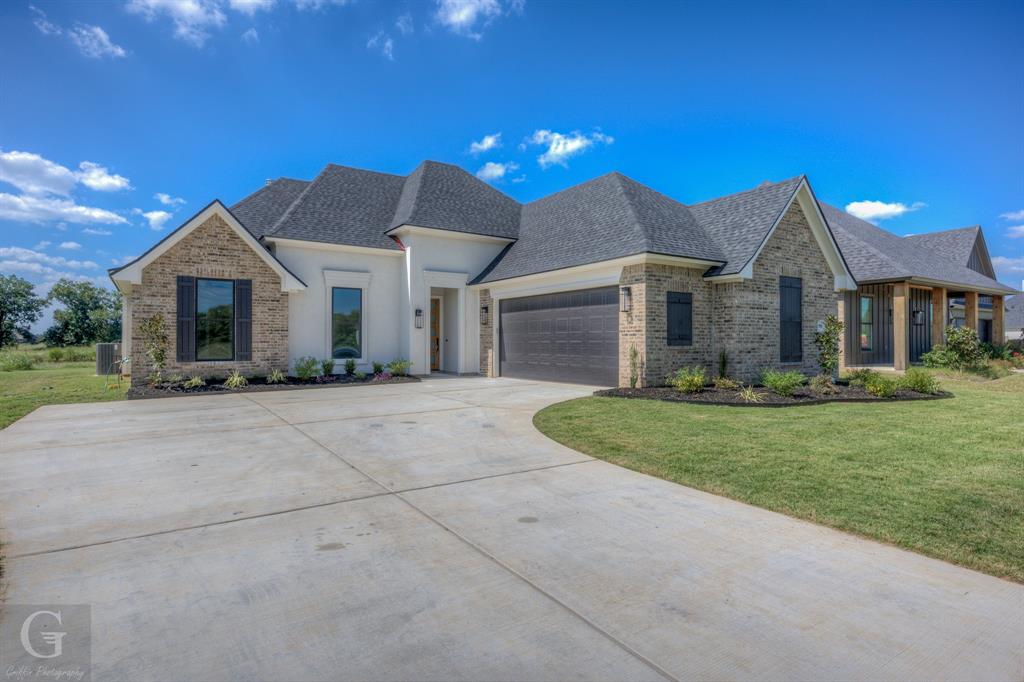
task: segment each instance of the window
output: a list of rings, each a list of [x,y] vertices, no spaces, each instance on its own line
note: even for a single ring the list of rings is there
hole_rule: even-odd
[[[234,356],[234,281],[213,279],[196,279],[196,316],[195,320],[196,360],[232,360]]]
[[[692,293],[667,292],[667,346],[687,346],[692,345]]]
[[[873,329],[873,304],[874,300],[872,296],[867,296],[861,295],[860,300],[860,349],[864,351],[868,351],[872,350]]]
[[[332,352],[332,357],[336,359],[362,358],[362,340],[361,336],[362,322],[362,290],[357,288],[345,288],[333,287],[332,292],[332,330],[331,334]]]
[[[802,279],[794,277],[781,276],[779,285],[780,289],[780,362],[787,363],[796,363],[802,361]]]

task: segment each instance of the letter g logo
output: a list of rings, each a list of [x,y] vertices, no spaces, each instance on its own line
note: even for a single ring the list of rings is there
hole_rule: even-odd
[[[67,632],[42,632],[41,637],[43,641],[53,647],[53,653],[49,654],[38,653],[32,645],[30,638],[30,629],[37,616],[48,615],[54,617],[58,625],[62,625],[61,611],[49,611],[41,610],[33,613],[26,618],[20,632],[21,643],[26,652],[36,658],[45,659],[55,658],[62,655],[62,641]]]

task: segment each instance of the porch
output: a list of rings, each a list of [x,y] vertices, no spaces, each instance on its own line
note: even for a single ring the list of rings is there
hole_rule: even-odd
[[[856,291],[846,291],[838,304],[838,316],[844,323],[840,368],[844,370],[856,367],[883,367],[901,370],[921,361],[921,357],[935,346],[945,342],[945,328],[966,326],[976,330],[983,341],[997,342],[1004,337],[1004,309],[1003,296],[986,294],[982,292],[908,281],[861,284]]]

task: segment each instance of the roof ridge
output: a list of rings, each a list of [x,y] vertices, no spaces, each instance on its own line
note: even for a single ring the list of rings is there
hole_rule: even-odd
[[[910,235],[906,235],[901,238],[907,239],[940,235],[948,234],[958,232],[963,232],[972,231],[976,233],[981,231],[981,227],[980,224],[973,225],[964,227],[920,233]]]
[[[297,207],[316,185],[320,182],[327,172],[329,168],[336,165],[328,163],[311,181],[308,181],[306,185],[296,198],[288,207],[265,234],[264,237],[271,236],[276,233],[285,222],[294,212]]]
[[[700,206],[717,201],[742,195],[754,192],[789,182],[806,178],[806,174],[802,174],[774,182],[764,182],[755,187],[737,192],[716,197],[692,204],[686,205],[688,208]]]
[[[403,178],[407,176],[364,168],[339,164],[331,162],[328,162],[325,166],[321,173],[325,171],[329,168],[336,168],[380,175]]]
[[[632,200],[627,193],[625,187],[623,180],[633,181],[617,171],[613,171],[608,174],[614,181],[620,195],[624,201],[629,212],[633,219],[632,221],[634,230],[639,233],[645,252],[651,249],[651,240],[646,228],[641,222],[637,211]]]

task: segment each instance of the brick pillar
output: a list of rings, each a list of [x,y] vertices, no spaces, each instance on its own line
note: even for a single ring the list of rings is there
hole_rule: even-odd
[[[932,309],[931,332],[931,342],[932,346],[940,345],[945,343],[944,333],[947,322],[948,312],[948,300],[947,289],[940,287],[932,289]]]
[[[993,309],[992,328],[992,343],[1001,345],[1006,342],[1005,334],[1004,313],[1004,297],[995,295],[992,298]]]
[[[979,310],[978,303],[978,292],[968,291],[964,293],[965,303],[965,326],[978,331],[979,329],[979,319],[978,314]]]
[[[850,332],[848,328],[849,324],[846,315],[846,296],[845,292],[840,292],[838,296],[837,305],[837,318],[843,325],[840,333],[839,346],[839,365],[838,369],[840,373],[844,372],[847,367],[846,341]]]
[[[908,331],[909,317],[910,283],[902,282],[894,285],[893,316],[893,366],[895,370],[904,370],[908,367],[909,355],[909,336]]]
[[[482,318],[479,325],[480,333],[480,373],[485,377],[495,377],[496,364],[494,353],[494,326],[497,320],[498,310],[492,298],[488,289],[484,289],[479,292],[479,307],[477,314],[482,317],[484,306],[488,309],[486,323]]]
[[[631,350],[635,349],[636,354],[635,358],[637,378],[637,388],[649,385],[646,369],[648,351],[647,342],[646,272],[643,264],[624,266],[620,276],[620,287],[628,286],[630,290],[630,311],[619,311],[619,375],[618,386],[629,388],[634,361]]]

